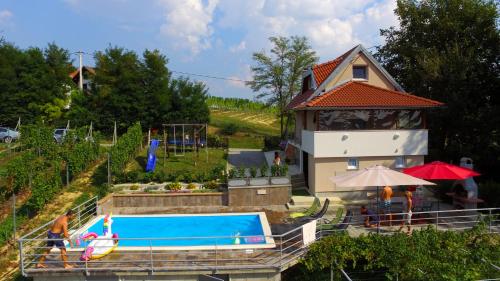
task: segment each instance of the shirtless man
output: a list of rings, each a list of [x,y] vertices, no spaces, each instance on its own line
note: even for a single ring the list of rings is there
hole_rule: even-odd
[[[405,194],[406,199],[403,203],[403,211],[405,212],[405,216],[402,221],[402,224],[399,230],[400,231],[402,230],[406,222],[407,226],[408,232],[408,234],[411,234],[411,225],[412,211],[413,205],[412,194],[410,191],[406,191]]]
[[[381,197],[382,201],[381,204],[382,209],[386,216],[388,216],[389,220],[389,225],[392,225],[391,203],[391,199],[393,195],[393,191],[391,187],[389,186],[385,186],[382,192]]]
[[[68,228],[68,222],[73,219],[74,215],[72,210],[68,210],[66,214],[61,216],[57,218],[53,224],[48,232],[47,236],[49,240],[47,242],[47,248],[40,259],[38,265],[37,263],[37,268],[45,268],[46,266],[44,263],[46,256],[50,253],[51,249],[55,246],[60,249],[61,253],[61,257],[64,264],[64,268],[69,269],[75,267],[67,263],[66,249],[63,238],[67,239],[71,247],[73,247],[72,241],[69,239]],[[52,240],[57,239],[59,240]]]

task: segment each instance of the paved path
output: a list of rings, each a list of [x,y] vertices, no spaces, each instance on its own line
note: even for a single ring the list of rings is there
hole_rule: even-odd
[[[232,149],[230,148],[228,152],[228,168],[244,166],[248,168],[249,167],[260,167],[266,160],[262,151],[258,149]]]

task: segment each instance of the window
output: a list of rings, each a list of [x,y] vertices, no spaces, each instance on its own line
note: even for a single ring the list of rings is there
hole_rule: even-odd
[[[359,169],[359,163],[357,158],[348,158],[347,165],[347,170],[355,170]]]
[[[367,80],[367,67],[365,66],[353,66],[353,78],[356,79],[362,79]]]
[[[397,158],[396,156],[395,163],[395,168],[405,168],[406,166],[406,158],[403,156],[398,156]]]

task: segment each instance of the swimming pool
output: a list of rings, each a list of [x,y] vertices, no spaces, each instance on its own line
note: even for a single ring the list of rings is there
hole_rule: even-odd
[[[145,247],[155,247],[155,249],[183,249],[187,248],[210,249],[215,247],[232,249],[269,248],[275,246],[273,239],[269,237],[271,232],[265,213],[259,212],[255,213],[196,214],[192,215],[181,214],[171,215],[113,215],[112,232],[117,234],[120,239],[118,249],[127,250],[141,250]],[[83,235],[90,232],[94,232],[101,236],[102,232],[104,216],[98,216],[79,230],[76,235]]]

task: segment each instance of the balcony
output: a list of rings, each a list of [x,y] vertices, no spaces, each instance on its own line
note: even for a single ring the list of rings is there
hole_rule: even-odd
[[[416,155],[427,155],[428,149],[428,131],[424,129],[419,129],[415,130],[362,130],[340,131],[312,131],[302,130],[302,140],[301,149],[312,155],[316,158],[329,157],[352,157],[375,156],[393,156]]]

